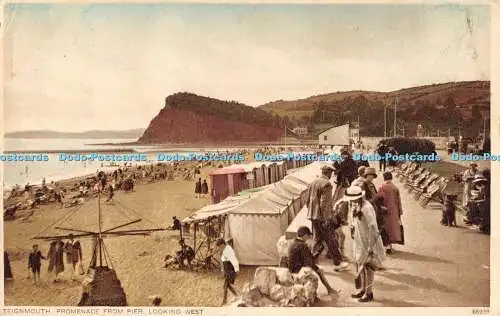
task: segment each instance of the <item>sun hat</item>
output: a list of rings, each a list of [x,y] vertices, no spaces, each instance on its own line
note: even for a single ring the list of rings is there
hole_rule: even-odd
[[[483,182],[487,182],[487,180],[483,175],[479,174],[475,175],[473,180],[472,181],[473,184]]]
[[[349,201],[356,200],[365,196],[365,191],[364,191],[358,186],[351,186],[349,187],[348,187],[343,197],[344,202],[345,201]]]
[[[366,173],[365,172],[366,166],[360,166],[358,169],[358,175]]]
[[[333,171],[334,169],[332,166],[328,165],[324,164],[326,165],[322,165],[321,168],[321,170],[324,171],[328,170]]]
[[[372,175],[376,178],[377,176],[376,169],[372,167],[369,167],[365,168],[364,176]]]

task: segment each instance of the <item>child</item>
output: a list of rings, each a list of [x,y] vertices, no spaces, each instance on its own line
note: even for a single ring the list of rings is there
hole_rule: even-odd
[[[33,285],[38,285],[40,281],[40,279],[41,259],[46,259],[41,253],[38,249],[38,245],[34,243],[33,247],[33,251],[29,254],[28,269],[31,269],[34,279]]]

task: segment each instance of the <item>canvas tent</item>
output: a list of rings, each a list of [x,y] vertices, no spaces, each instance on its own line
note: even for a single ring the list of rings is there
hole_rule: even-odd
[[[290,224],[303,207],[307,198],[309,184],[319,176],[322,163],[315,162],[297,170],[292,174],[287,176],[280,181],[261,188],[243,192],[236,196],[232,196],[218,204],[206,206],[191,216],[182,221],[186,223],[198,222],[209,218],[224,217],[224,237],[233,239],[233,246],[241,264],[248,265],[276,265],[278,261],[278,254],[276,244],[280,236],[284,235]]]

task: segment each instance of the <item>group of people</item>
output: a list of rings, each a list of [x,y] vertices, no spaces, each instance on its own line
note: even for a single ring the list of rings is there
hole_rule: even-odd
[[[79,269],[78,274],[84,274],[82,262],[82,248],[80,242],[75,240],[71,237],[66,243],[61,240],[51,242],[47,256],[45,257],[39,249],[38,244],[34,244],[28,258],[28,267],[33,277],[33,285],[40,285],[41,260],[49,260],[48,272],[52,277],[53,284],[59,281],[59,275],[65,270],[64,259],[64,254],[66,254],[66,263],[71,267],[71,279],[75,280],[75,275]]]
[[[350,269],[343,251],[344,240],[342,230],[343,226],[350,225],[354,249],[353,258],[357,266],[356,287],[358,291],[351,296],[362,302],[368,302],[373,300],[373,292],[372,288],[375,271],[381,268],[386,255],[392,253],[392,244],[396,243],[403,244],[401,216],[402,212],[401,200],[398,188],[392,182],[392,173],[384,172],[384,184],[377,190],[373,182],[377,175],[375,168],[360,166],[353,172],[356,165],[351,159],[348,152],[343,152],[341,162],[333,166],[325,165],[321,168],[322,175],[311,183],[306,204],[308,209],[307,217],[311,222],[312,231],[306,226],[300,227],[297,232],[297,237],[289,248],[288,265],[290,271],[295,274],[303,267],[310,267],[317,272],[320,279],[330,294],[337,293],[328,283],[322,272],[317,265],[318,258],[325,249],[325,244],[328,249],[326,257],[332,259],[335,266],[334,270],[338,272]],[[337,187],[334,193],[331,178],[335,172]],[[306,241],[312,237],[312,249],[306,246]]]
[[[201,178],[198,178],[198,179],[195,185],[195,197],[198,198],[203,196],[207,196],[208,192],[208,184],[205,178],[202,183]]]
[[[462,180],[464,184],[463,190],[462,205],[467,211],[464,221],[465,225],[477,225],[482,232],[490,234],[490,170],[486,169],[481,172],[479,172],[477,163],[471,163],[468,169],[463,172],[462,176]]]

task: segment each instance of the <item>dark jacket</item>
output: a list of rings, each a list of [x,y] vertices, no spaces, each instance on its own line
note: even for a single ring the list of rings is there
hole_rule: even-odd
[[[46,259],[41,253],[41,251],[35,251],[37,252],[32,252],[29,254],[28,267],[29,268],[36,267],[40,267],[41,265],[41,259]]]
[[[352,182],[353,181],[357,178],[358,174],[358,165],[352,158],[348,158],[346,159],[341,161],[340,163],[336,164],[337,169],[338,167],[337,175],[337,179],[336,183],[341,186],[344,187],[349,187]]]
[[[303,239],[297,237],[292,244],[289,249],[288,268],[291,273],[298,273],[302,267],[310,267],[314,270],[317,270],[318,268],[315,263],[311,251]]]

